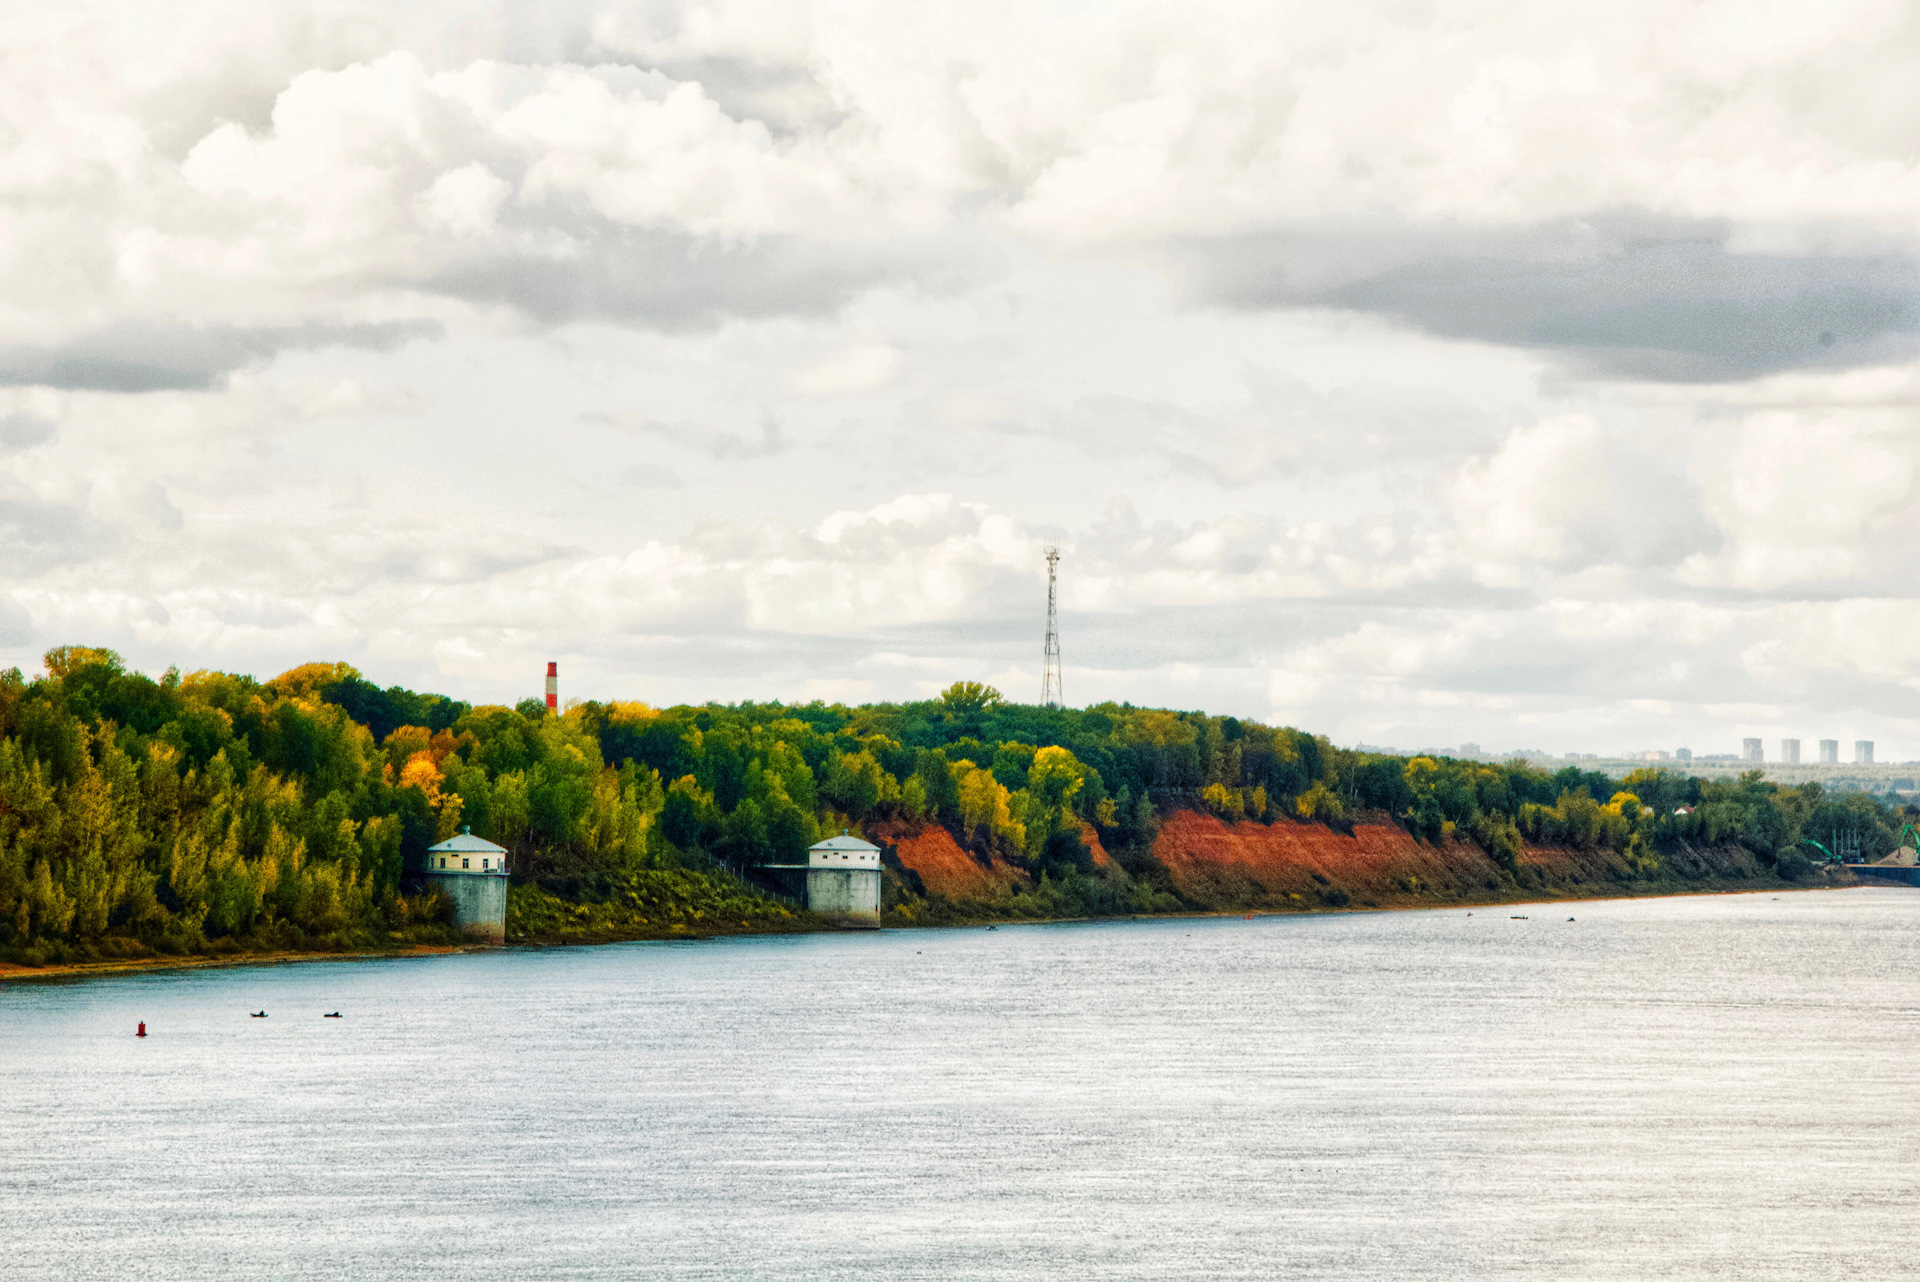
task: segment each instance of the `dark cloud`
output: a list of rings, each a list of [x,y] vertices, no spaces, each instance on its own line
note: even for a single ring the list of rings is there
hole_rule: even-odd
[[[831,314],[870,287],[917,270],[907,253],[869,246],[833,246],[779,235],[740,241],[705,239],[680,232],[622,227],[588,215],[574,216],[542,207],[548,223],[518,229],[524,234],[455,264],[421,282],[425,289],[478,303],[506,305],[545,325],[598,321],[682,332],[711,328],[729,319]]]
[[[0,596],[0,646],[18,647],[26,645],[35,635],[30,617],[15,603]]]
[[[1192,287],[1200,298],[1243,308],[1324,307],[1378,314],[1443,337],[1482,341],[1550,352],[1573,374],[1680,382],[1739,380],[1795,368],[1845,367],[1905,357],[1920,348],[1920,263],[1893,255],[1772,255],[1732,250],[1730,225],[1615,213],[1597,217],[1502,229],[1431,228],[1381,222],[1285,226],[1186,244]]]
[[[1637,450],[1611,456],[1607,470],[1612,499],[1603,510],[1575,520],[1568,531],[1567,554],[1559,568],[1564,570],[1616,564],[1638,571],[1672,569],[1693,555],[1715,555],[1725,548],[1726,533],[1707,516],[1698,486],[1669,461],[1655,459]]]
[[[0,454],[28,449],[52,439],[57,430],[56,424],[50,420],[23,412],[0,416]]]
[[[97,329],[55,345],[0,345],[0,385],[41,385],[80,390],[127,392],[207,389],[237,370],[266,362],[280,351],[340,346],[389,351],[410,340],[442,333],[438,323],[416,322],[340,325],[313,323],[281,327],[248,328],[219,325],[125,322]]]
[[[113,539],[111,530],[78,508],[26,498],[0,499],[0,581],[84,561],[108,551]]]

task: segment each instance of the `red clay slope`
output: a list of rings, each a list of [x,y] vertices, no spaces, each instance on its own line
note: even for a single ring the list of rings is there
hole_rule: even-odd
[[[1183,809],[1163,816],[1154,850],[1182,894],[1195,901],[1222,906],[1319,902],[1323,891],[1345,890],[1356,902],[1382,904],[1483,897],[1503,886],[1499,868],[1477,844],[1459,839],[1425,845],[1400,826],[1384,821],[1356,823],[1351,837],[1322,825],[1284,820],[1270,825],[1245,820],[1230,826],[1208,813]],[[1520,862],[1568,888],[1607,880],[1606,855],[1534,848]]]
[[[1459,894],[1489,878],[1499,881],[1497,869],[1478,847],[1455,841],[1443,847],[1424,846],[1405,830],[1388,823],[1359,823],[1350,837],[1322,825],[1285,821],[1269,825],[1246,820],[1230,826],[1210,814],[1180,809],[1162,817],[1153,853],[1169,870],[1177,889],[1190,900],[1228,905],[1283,902],[1296,895],[1302,903],[1317,903],[1323,887],[1342,889],[1357,898],[1396,898],[1416,893],[1422,887]]]
[[[1094,826],[1084,821],[1080,824],[1082,840],[1089,850],[1096,867],[1105,866],[1112,862]]]
[[[915,833],[903,825],[885,824],[873,830],[875,839],[892,843],[901,864],[918,874],[927,892],[955,899],[989,899],[998,897],[1014,881],[1025,881],[1025,875],[998,859],[987,865],[962,849],[946,829],[935,824]]]
[[[1194,904],[1218,908],[1319,906],[1341,890],[1357,905],[1399,906],[1502,897],[1517,888],[1478,844],[1463,839],[1428,845],[1384,818],[1355,824],[1351,837],[1324,825],[1284,820],[1270,825],[1250,821],[1228,824],[1206,812],[1182,808],[1162,815],[1153,851],[1181,895]],[[935,824],[917,831],[904,824],[884,824],[872,831],[875,839],[892,843],[902,864],[918,874],[927,892],[955,899],[992,899],[1029,880],[1025,873],[998,859],[987,862],[963,850],[947,830]],[[1524,850],[1519,859],[1520,886],[1530,892],[1581,896],[1619,889],[1623,871],[1609,852],[1537,847]],[[1732,847],[1673,853],[1665,858],[1670,872],[1687,878],[1765,878],[1751,856]],[[1099,864],[1111,861],[1090,831],[1085,834]]]
[[[875,840],[892,843],[902,864],[919,875],[927,892],[955,899],[996,898],[1014,883],[1029,884],[1031,879],[1025,872],[996,857],[988,863],[962,849],[946,828],[933,824],[917,831],[909,824],[890,822],[877,825],[870,832]],[[1097,867],[1113,862],[1092,825],[1082,823],[1081,834]]]
[[[1322,901],[1321,891],[1344,890],[1356,903],[1385,905],[1496,897],[1510,884],[1490,856],[1476,843],[1459,839],[1425,845],[1401,827],[1385,821],[1355,823],[1352,837],[1321,825],[1284,820],[1270,825],[1247,821],[1229,825],[1204,811],[1180,810],[1162,816],[1153,854],[1168,868],[1176,888],[1189,900],[1218,907],[1295,904],[1309,906]],[[1534,847],[1520,853],[1519,872],[1528,887],[1557,894],[1587,895],[1618,888],[1622,872],[1617,857],[1605,851]],[[1670,872],[1688,878],[1754,879],[1766,876],[1747,852],[1727,847],[1673,853],[1665,859]]]

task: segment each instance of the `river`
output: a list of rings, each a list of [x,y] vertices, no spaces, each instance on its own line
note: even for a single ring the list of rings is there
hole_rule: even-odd
[[[138,974],[0,987],[0,1272],[11,1279],[1080,1278],[1892,1278],[1920,1270],[1920,891],[1877,889],[1343,915],[1150,921],[755,938]]]

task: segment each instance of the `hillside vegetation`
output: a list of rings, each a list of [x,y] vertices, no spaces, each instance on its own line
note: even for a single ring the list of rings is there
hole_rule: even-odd
[[[1816,784],[1784,789],[1751,776],[1723,784],[1645,770],[1618,784],[1599,774],[1356,753],[1301,731],[1227,717],[1108,704],[1081,710],[1007,704],[992,688],[959,682],[934,701],[863,706],[752,704],[665,708],[587,701],[554,716],[537,701],[483,707],[370,682],[347,664],[308,664],[267,681],[220,672],[142,676],[108,650],[73,646],[49,652],[42,675],[0,672],[0,958],[29,964],[140,955],[395,947],[457,940],[439,898],[409,894],[406,875],[429,845],[468,827],[511,851],[510,939],[558,941],[809,926],[757,868],[798,860],[809,844],[843,829],[869,834],[887,850],[886,909],[897,922],[1347,904],[1352,894],[1325,871],[1303,882],[1175,871],[1205,854],[1166,843],[1199,818],[1241,840],[1275,840],[1297,829],[1354,839],[1356,821],[1464,869],[1460,895],[1554,889],[1534,851],[1574,851],[1593,878],[1653,887],[1724,877],[1807,878],[1804,836],[1880,854],[1893,847],[1907,812],[1866,795],[1825,796]],[[963,894],[932,887],[900,854],[927,837],[980,874]]]

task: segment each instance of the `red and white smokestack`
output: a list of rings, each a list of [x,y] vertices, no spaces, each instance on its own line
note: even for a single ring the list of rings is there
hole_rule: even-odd
[[[545,690],[545,697],[546,707],[552,711],[558,711],[558,685],[557,662],[550,661],[547,666]]]

